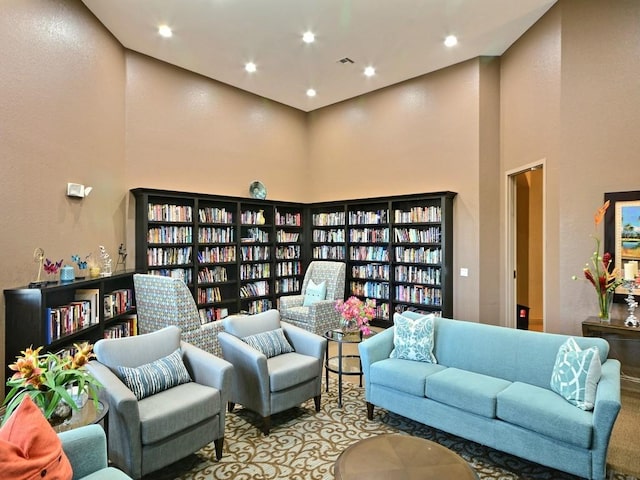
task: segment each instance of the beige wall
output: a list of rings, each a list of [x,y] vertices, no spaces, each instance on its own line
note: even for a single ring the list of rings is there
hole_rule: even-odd
[[[604,191],[637,190],[640,178],[636,165],[640,139],[636,132],[640,111],[637,79],[640,75],[639,32],[640,1],[561,0],[499,60],[476,59],[307,114],[124,50],[77,0],[4,0],[0,17],[0,117],[3,226],[0,288],[24,285],[34,277],[33,249],[40,245],[53,260],[93,250],[101,243],[113,252],[123,240],[133,252],[128,189],[137,186],[242,195],[254,178],[265,182],[273,199],[315,201],[443,190],[455,190],[454,273],[462,266],[470,270],[470,277],[455,276],[454,315],[459,318],[504,324],[504,192],[506,172],[545,158],[545,273],[547,330],[578,334],[580,321],[592,312],[593,293],[584,282],[571,282],[591,251],[592,212],[600,205]],[[94,186],[94,192],[84,201],[66,199],[64,189],[68,180]],[[4,326],[4,304],[0,316]]]

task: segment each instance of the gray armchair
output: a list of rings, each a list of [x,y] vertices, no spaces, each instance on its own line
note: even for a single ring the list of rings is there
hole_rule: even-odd
[[[280,297],[279,310],[283,321],[320,335],[327,331],[338,327],[340,322],[340,315],[335,309],[336,300],[344,299],[346,267],[344,262],[326,261],[313,261],[308,266],[302,285],[301,294]],[[304,307],[304,299],[310,279],[317,285],[324,281],[326,285],[326,294],[325,299]]]
[[[280,321],[280,316],[277,310],[269,310],[256,315],[240,317],[229,317],[223,320],[224,331],[219,333],[219,339],[225,359],[234,364],[234,375],[229,408],[231,412],[236,403],[262,416],[262,430],[265,435],[269,434],[271,422],[271,415],[299,405],[309,399],[314,398],[316,412],[320,410],[322,371],[326,346],[326,339],[294,326]],[[246,343],[243,338],[266,332],[272,332],[281,327],[286,339],[294,351],[290,353],[283,353],[270,357]]]
[[[233,366],[226,361],[185,342],[180,342],[180,328],[171,326],[154,332],[130,337],[100,340],[93,346],[97,358],[88,364],[89,371],[104,385],[100,395],[109,403],[108,423],[109,427],[108,449],[111,462],[136,479],[185,457],[214,441],[217,459],[221,458],[223,449],[226,407],[231,389],[233,373]],[[123,374],[119,367],[128,367],[134,372],[146,372],[141,366],[174,356],[178,348],[187,371],[192,380],[152,394],[140,400],[121,378]],[[157,381],[139,381],[136,386],[154,387]]]
[[[138,332],[142,334],[149,333],[170,325],[177,325],[182,331],[182,340],[219,357],[221,353],[217,338],[217,334],[222,328],[219,321],[202,324],[200,318],[197,306],[191,293],[182,279],[146,274],[134,274],[134,281]]]

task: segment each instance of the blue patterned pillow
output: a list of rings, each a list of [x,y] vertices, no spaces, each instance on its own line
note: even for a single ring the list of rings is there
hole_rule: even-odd
[[[601,365],[598,347],[591,347],[582,351],[574,339],[570,337],[559,349],[553,371],[550,385],[552,390],[565,398],[570,403],[583,410],[593,410],[597,386],[601,376]]]
[[[125,384],[135,395],[138,400],[142,399],[181,384],[192,381],[188,372],[183,362],[180,350],[179,348],[171,354],[156,361],[133,368],[129,367],[117,366],[116,369],[120,377]]]
[[[307,285],[303,302],[303,306],[309,306],[322,300],[325,300],[327,288],[325,280],[317,284],[311,279],[310,279]]]
[[[289,343],[284,334],[282,328],[277,329],[248,336],[242,338],[242,340],[252,347],[261,352],[268,358],[270,358],[281,354],[294,352],[293,348]]]
[[[434,341],[434,314],[426,315],[414,320],[401,315],[399,312],[394,315],[394,348],[390,354],[390,358],[394,358],[420,361],[430,363],[437,363],[437,359],[433,353]]]

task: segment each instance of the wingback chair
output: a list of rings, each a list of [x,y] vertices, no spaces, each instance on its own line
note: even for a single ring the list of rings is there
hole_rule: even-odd
[[[175,325],[179,327],[182,333],[182,340],[206,351],[218,357],[222,357],[217,337],[218,332],[222,330],[222,325],[219,321],[201,324],[197,306],[190,291],[182,279],[146,274],[135,274],[134,279],[138,332],[142,334],[149,333],[170,325]]]
[[[109,405],[108,424],[109,428],[108,449],[110,461],[136,480],[191,454],[213,441],[218,460],[222,455],[226,409],[232,384],[233,368],[230,363],[180,340],[180,329],[174,325],[151,333],[122,338],[98,340],[93,348],[97,359],[89,362],[88,369],[102,384],[101,396]]]
[[[281,321],[277,310],[272,309],[255,315],[226,317],[223,321],[224,331],[220,332],[219,339],[225,359],[234,365],[234,375],[228,411],[232,411],[236,403],[262,416],[262,431],[266,436],[270,433],[271,415],[299,405],[309,399],[314,398],[316,412],[320,410],[322,371],[327,339]]]
[[[280,297],[279,309],[282,320],[321,336],[326,331],[338,327],[340,320],[340,315],[335,309],[336,300],[344,299],[346,267],[344,262],[326,261],[312,261],[308,267],[302,285],[301,294]],[[325,298],[305,306],[305,298],[308,294],[308,290],[311,280],[316,285],[320,285],[324,282],[326,289]]]

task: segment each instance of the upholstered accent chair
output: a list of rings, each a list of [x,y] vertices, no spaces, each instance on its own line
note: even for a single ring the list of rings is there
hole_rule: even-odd
[[[322,372],[327,339],[281,321],[277,310],[272,309],[255,315],[247,316],[231,316],[223,320],[224,331],[219,333],[219,339],[225,359],[234,365],[234,375],[229,407],[230,413],[237,402],[247,409],[258,413],[262,418],[262,431],[265,435],[269,434],[271,423],[271,415],[296,406],[313,397],[316,411],[320,411]]]
[[[226,411],[232,384],[233,368],[230,363],[190,344],[180,340],[180,329],[174,325],[146,334],[122,338],[98,340],[93,348],[97,359],[89,362],[88,369],[102,384],[101,396],[109,405],[108,424],[109,428],[108,449],[110,462],[135,479],[162,468],[196,451],[214,441],[217,459],[222,457]]]
[[[328,330],[339,327],[340,315],[335,309],[336,300],[344,299],[346,267],[344,262],[328,261],[312,261],[308,267],[302,285],[301,294],[280,297],[279,309],[282,320],[316,334],[321,335]],[[305,298],[309,293],[310,285],[323,285],[326,289],[325,298],[311,303]]]
[[[197,306],[190,291],[182,279],[146,274],[135,274],[134,279],[138,332],[142,334],[149,333],[170,325],[175,325],[179,327],[182,333],[182,340],[206,351],[221,358],[221,352],[217,338],[217,333],[223,329],[219,321],[201,324]]]

